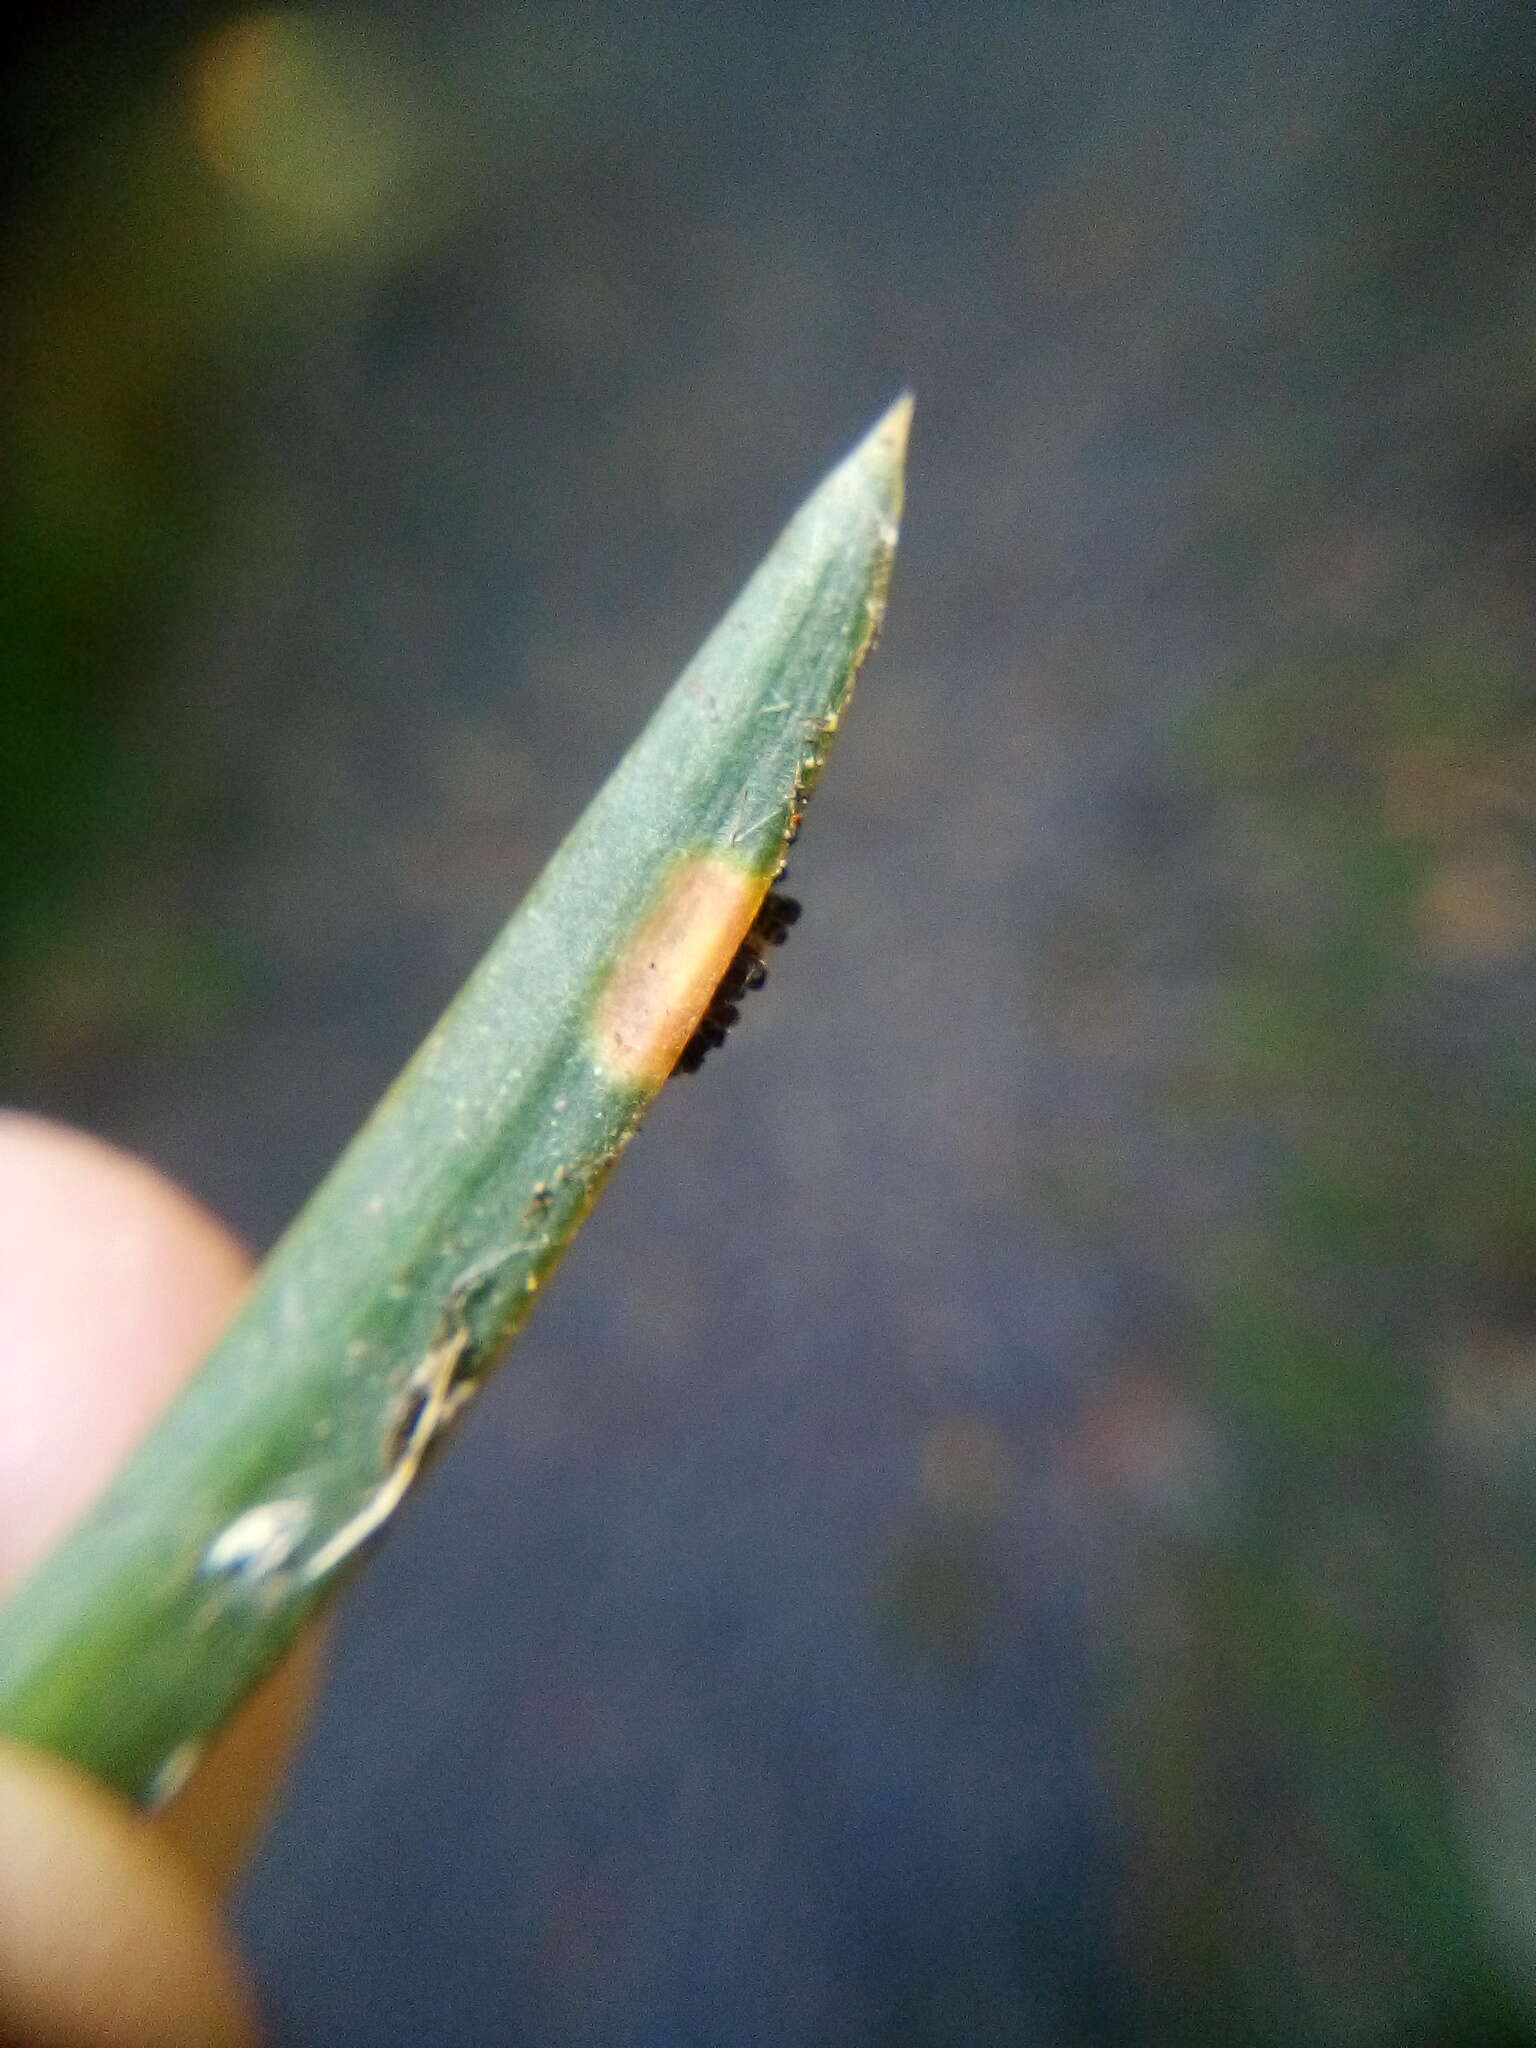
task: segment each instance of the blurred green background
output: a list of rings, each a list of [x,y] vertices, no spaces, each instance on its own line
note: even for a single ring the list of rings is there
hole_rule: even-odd
[[[920,396],[908,523],[888,631],[793,864],[807,916],[725,1057],[669,1093],[508,1371],[347,1609],[329,1698],[240,1916],[280,2044],[452,2044],[1519,2043],[1536,2040],[1536,1755],[1529,1614],[1536,1557],[1536,618],[1536,21],[1527,5],[1130,4],[506,6],[378,0],[348,9],[90,7],[18,18],[5,79],[4,695],[0,702],[0,1048],[9,1096],[139,1147],[266,1244],[430,1021],[804,488],[904,382]]]

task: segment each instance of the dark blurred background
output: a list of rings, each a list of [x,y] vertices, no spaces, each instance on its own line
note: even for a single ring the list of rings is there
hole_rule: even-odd
[[[1143,0],[1143,4],[375,4],[282,11],[188,4],[39,10],[5,32],[0,1038],[7,1094],[143,1150],[266,1246],[420,1036],[804,489],[906,381],[920,404],[892,616],[793,864],[807,916],[725,1055],[669,1089],[515,1357],[347,1605],[314,1735],[239,1913],[281,2048],[1293,2043],[1536,2043],[1536,1064],[1536,145],[1536,13],[1477,0]]]

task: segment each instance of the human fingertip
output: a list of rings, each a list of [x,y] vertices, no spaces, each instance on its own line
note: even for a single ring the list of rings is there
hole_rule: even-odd
[[[256,2048],[259,2034],[249,1987],[207,1893],[169,1845],[128,1804],[60,1760],[0,1740],[0,2038],[21,2048]]]
[[[230,1231],[194,1199],[143,1161],[83,1133],[17,1112],[0,1113],[0,1522],[0,1588],[14,1581],[63,1533],[153,1421],[226,1321],[248,1278],[248,1259]]]

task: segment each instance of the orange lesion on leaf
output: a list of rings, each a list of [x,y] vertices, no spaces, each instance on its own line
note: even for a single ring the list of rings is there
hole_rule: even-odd
[[[614,1079],[658,1089],[670,1073],[753,921],[767,888],[767,877],[714,853],[686,856],[667,871],[654,904],[622,952],[599,995],[592,1018],[596,1058]]]

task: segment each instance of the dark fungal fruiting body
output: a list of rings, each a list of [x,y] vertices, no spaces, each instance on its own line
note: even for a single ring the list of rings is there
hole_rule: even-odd
[[[770,888],[694,1031],[677,1059],[674,1073],[697,1072],[710,1051],[722,1045],[739,1016],[739,1001],[746,992],[762,986],[768,975],[763,953],[769,947],[782,945],[802,913],[799,901]]]

